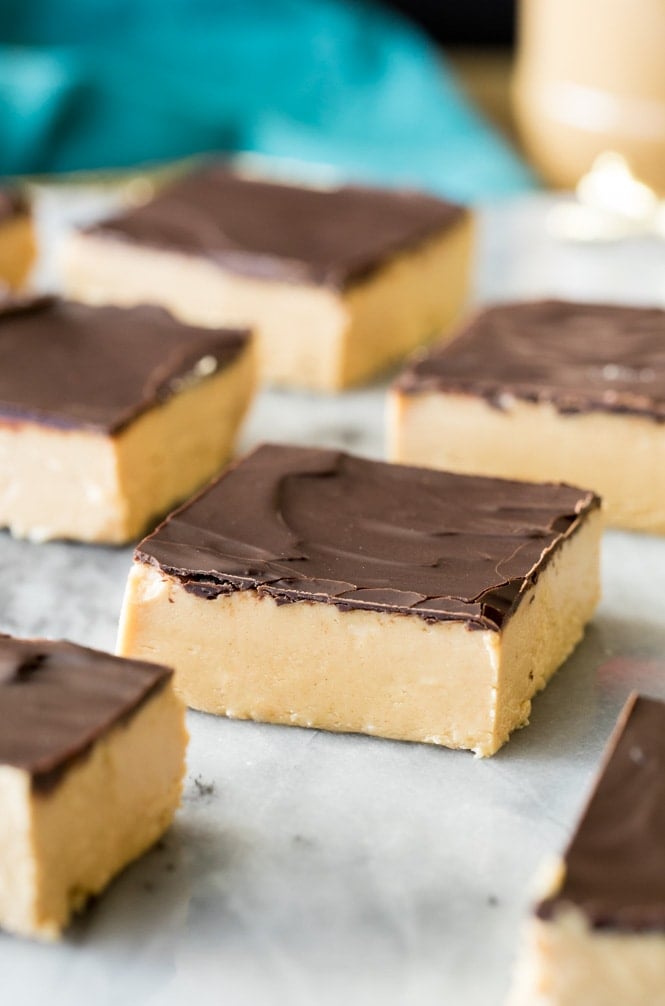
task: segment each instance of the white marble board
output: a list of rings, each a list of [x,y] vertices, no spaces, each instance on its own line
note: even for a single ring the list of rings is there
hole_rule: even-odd
[[[73,928],[61,946],[42,946],[0,935],[0,1005],[5,1006],[187,1006],[194,1003],[233,1006],[501,1006],[534,873],[543,859],[563,848],[619,708],[633,686],[665,698],[665,540],[609,532],[604,545],[603,602],[582,644],[535,704],[531,723],[491,761],[436,748],[189,715],[191,742],[185,798],[173,830],[159,847],[127,871]],[[649,239],[592,247],[559,243],[547,235],[546,220],[553,197],[536,196],[483,211],[476,301],[553,294],[665,304],[664,245]],[[0,534],[0,629],[18,634],[54,636],[112,649],[118,610],[132,551],[63,544],[34,545]],[[335,445],[380,458],[383,447],[383,386],[328,399],[274,392],[261,395],[243,433],[242,448],[266,438]],[[40,214],[49,241],[65,217],[84,217],[100,205],[97,195],[74,198],[47,191],[40,196]],[[629,672],[617,657],[635,655],[642,663]],[[50,276],[50,258],[41,271]]]

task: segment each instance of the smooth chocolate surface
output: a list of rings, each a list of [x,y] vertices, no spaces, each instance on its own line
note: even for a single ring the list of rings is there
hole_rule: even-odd
[[[0,188],[0,225],[8,221],[17,216],[21,216],[26,215],[29,211],[28,203],[22,193],[16,188]]]
[[[70,765],[88,752],[96,741],[113,726],[137,710],[144,701],[167,681],[172,672],[167,668],[154,664],[123,659],[63,641],[25,640],[0,635],[0,764],[24,770],[32,776],[33,789],[46,791],[56,784]]]
[[[665,930],[665,703],[633,694],[624,709],[608,749],[598,782],[564,858],[566,874],[560,892],[537,905],[537,916],[550,920],[560,908],[571,905],[582,911],[593,928],[633,931]]]
[[[408,394],[437,391],[478,396],[500,409],[509,407],[511,398],[532,402],[550,402],[562,413],[602,411],[642,415],[665,422],[665,311],[661,309],[578,303],[549,300],[495,306],[477,314],[456,339],[415,361],[396,382],[399,389]]]
[[[231,363],[246,345],[250,334],[243,330],[211,330],[183,325],[161,308],[143,306],[135,308],[95,307],[49,298],[16,300],[0,303],[0,422],[28,420],[67,428],[88,428],[116,433],[148,408],[164,401],[190,383],[195,383]]]
[[[557,547],[599,501],[592,493],[562,485],[537,485],[457,475],[365,460],[332,450],[264,445],[222,475],[212,486],[174,514],[136,548],[136,559],[157,565],[183,582],[186,588],[206,598],[239,589],[255,589],[282,602],[306,600],[332,603],[343,609],[360,608],[415,614],[430,620],[460,619],[472,627],[498,629]]]
[[[196,171],[163,191],[148,204],[89,229],[94,233],[160,249],[207,257],[234,273],[295,283],[320,284],[340,288],[358,280],[400,252],[423,242],[460,220],[465,211],[460,207],[422,193],[351,187],[321,190],[247,179],[218,166]]]

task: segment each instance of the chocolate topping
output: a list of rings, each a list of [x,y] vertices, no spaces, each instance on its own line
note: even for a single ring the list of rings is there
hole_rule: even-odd
[[[561,485],[539,485],[457,475],[365,460],[332,450],[264,445],[225,473],[197,498],[177,511],[137,547],[136,560],[155,564],[182,581],[186,588],[206,598],[235,590],[252,589],[283,602],[305,600],[331,603],[342,609],[361,608],[415,614],[429,620],[461,619],[471,627],[497,630],[556,548],[599,501],[592,493]]]
[[[665,703],[633,694],[625,706],[607,751],[599,779],[576,832],[565,854],[565,878],[560,891],[537,906],[536,913],[540,918],[550,919],[567,906],[574,906],[584,914],[593,928],[632,931],[665,930]]]
[[[116,433],[148,408],[164,401],[191,382],[195,383],[231,363],[246,345],[250,334],[243,330],[213,330],[183,325],[161,308],[144,306],[133,308],[95,307],[47,298],[28,300],[11,300],[0,304],[0,420],[28,420],[68,428],[88,428]]]
[[[479,396],[498,408],[509,407],[511,397],[531,402],[550,402],[562,413],[601,411],[646,415],[660,422],[665,421],[665,311],[658,309],[551,301],[498,305],[476,315],[456,339],[414,362],[397,381],[397,387],[406,394],[441,391]]]
[[[218,166],[196,172],[173,184],[148,204],[90,228],[90,232],[152,247],[210,258],[228,270],[240,274],[297,283],[320,284],[340,288],[358,280],[401,251],[422,243],[458,221],[465,212],[462,208],[422,193],[351,187],[321,190],[247,179]]]
[[[155,664],[123,659],[63,641],[23,640],[0,634],[0,764],[27,771],[32,777],[33,788],[45,792],[55,785],[73,762],[86,755],[97,740],[113,726],[135,712],[147,698],[164,685],[172,673],[169,669]]]
[[[29,211],[29,207],[25,198],[19,189],[13,188],[8,189],[0,189],[0,225],[17,216],[21,216],[26,215]]]

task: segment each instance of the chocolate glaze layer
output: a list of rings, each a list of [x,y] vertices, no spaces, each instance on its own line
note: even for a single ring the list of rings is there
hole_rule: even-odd
[[[537,906],[536,913],[542,919],[550,920],[563,908],[572,905],[584,914],[593,928],[632,931],[665,930],[665,702],[633,695],[625,706],[608,749],[597,784],[564,858],[565,878],[560,891]]]
[[[500,409],[509,408],[513,398],[531,402],[550,402],[562,413],[601,411],[649,416],[659,422],[665,421],[665,311],[661,309],[573,303],[551,300],[495,306],[477,314],[453,341],[416,360],[397,381],[397,388],[407,394],[440,391],[478,396]]]
[[[161,308],[144,306],[133,308],[95,307],[49,298],[16,299],[0,303],[0,422],[28,420],[66,428],[87,428],[115,433],[152,406],[161,403],[188,384],[196,382],[232,363],[247,344],[250,334],[244,330],[213,330],[183,325]]]
[[[34,789],[44,792],[54,787],[73,762],[86,755],[97,740],[116,724],[130,716],[169,679],[172,673],[169,669],[155,664],[123,659],[63,641],[25,640],[0,635],[0,764],[23,770],[31,775]]]
[[[29,213],[29,206],[23,194],[16,188],[0,188],[0,225],[18,216],[23,216]]]
[[[305,600],[331,603],[342,609],[358,608],[414,614],[433,621],[459,619],[476,628],[498,629],[553,553],[599,500],[592,493],[562,485],[538,485],[456,475],[365,460],[332,450],[264,445],[226,472],[204,492],[175,513],[136,548],[136,560],[153,564],[181,580],[187,589],[206,598],[235,590],[252,589],[283,602]]]
[[[364,277],[394,255],[423,242],[460,220],[465,212],[461,207],[422,193],[351,187],[321,190],[247,179],[218,166],[197,171],[167,188],[148,204],[90,228],[89,232],[138,244],[208,258],[234,273],[295,283],[321,284],[340,289]]]

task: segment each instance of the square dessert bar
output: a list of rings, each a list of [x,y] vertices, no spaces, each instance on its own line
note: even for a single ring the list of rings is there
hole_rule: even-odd
[[[234,435],[253,391],[254,361],[247,330],[210,330],[185,326],[159,307],[101,308],[46,298],[0,303],[0,527],[8,527],[13,534],[39,540],[62,538],[117,543],[137,538],[148,526],[214,475],[231,454]]]
[[[633,529],[665,533],[665,310],[549,301],[497,305],[475,315],[457,338],[411,364],[393,388],[391,399],[390,457],[394,460],[463,472],[537,481],[560,480],[589,486],[601,495],[607,523]]]
[[[187,739],[183,706],[173,692],[171,671],[158,665],[124,660],[66,642],[15,639],[0,634],[0,927],[14,932],[47,939],[56,937],[90,896],[100,892],[125,865],[149,848],[166,830],[179,803]]]
[[[597,602],[600,520],[594,494],[562,485],[530,485],[454,475],[369,461],[332,450],[264,445],[230,469],[138,546],[126,591],[119,640],[119,653],[173,661],[178,693],[194,708],[234,717],[376,735],[471,749],[482,755],[494,754],[515,728],[527,722],[533,694],[540,690],[579,640]]]
[[[558,866],[549,892],[534,908],[510,1000],[511,1006],[653,1006],[665,1002],[665,702],[632,695],[621,715],[594,792],[562,861]]]
[[[353,187],[315,189],[244,178],[213,165],[176,182],[146,205],[72,236],[63,256],[64,283],[70,297],[96,303],[136,304],[141,302],[162,304],[189,323],[214,325],[248,324],[257,330],[263,378],[272,383],[330,391],[367,380],[452,323],[464,302],[469,281],[472,234],[471,214],[460,207],[421,193]]]
[[[0,189],[0,297],[4,288],[17,291],[24,285],[36,258],[36,243],[31,213],[28,203],[16,189]]]

